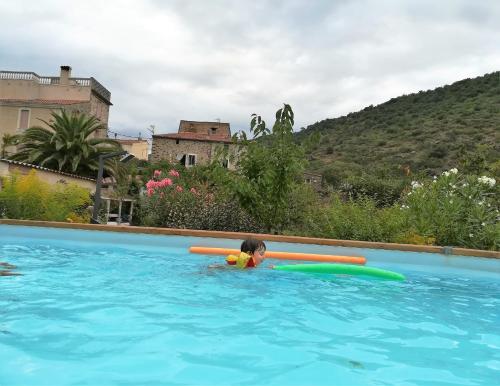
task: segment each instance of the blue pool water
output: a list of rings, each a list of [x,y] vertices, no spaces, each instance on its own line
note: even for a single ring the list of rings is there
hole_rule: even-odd
[[[223,262],[223,258],[187,254],[188,245],[238,247],[239,241],[187,237],[155,236],[0,225],[0,261],[17,265],[20,276],[0,276],[0,385],[145,385],[489,385],[498,384],[500,365],[500,261],[491,259],[445,257],[440,255],[270,243],[267,249],[367,256],[369,265],[401,272],[407,276],[407,282],[394,282],[345,277],[327,277],[275,271],[265,268],[243,271],[206,268],[211,264]]]

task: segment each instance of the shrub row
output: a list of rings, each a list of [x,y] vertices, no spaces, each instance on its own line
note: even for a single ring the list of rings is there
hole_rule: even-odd
[[[3,179],[2,189],[0,192],[0,216],[8,218],[53,221],[64,221],[88,223],[90,220],[90,213],[87,209],[91,202],[89,191],[75,184],[58,183],[53,186],[39,179],[35,171],[33,170],[27,175],[12,175]]]

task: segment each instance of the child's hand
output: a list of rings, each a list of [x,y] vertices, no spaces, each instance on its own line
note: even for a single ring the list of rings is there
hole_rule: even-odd
[[[274,265],[269,265],[268,268],[270,269],[274,269]]]

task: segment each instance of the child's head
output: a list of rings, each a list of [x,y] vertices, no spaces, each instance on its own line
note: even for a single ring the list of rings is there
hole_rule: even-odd
[[[252,256],[258,254],[262,257],[263,257],[266,250],[266,246],[264,242],[260,240],[252,239],[254,238],[250,238],[245,240],[244,240],[240,247],[241,252],[244,252]]]

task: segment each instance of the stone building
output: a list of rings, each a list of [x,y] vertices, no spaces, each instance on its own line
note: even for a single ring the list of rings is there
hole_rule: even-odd
[[[321,191],[323,186],[323,178],[322,174],[312,172],[308,171],[303,172],[304,181],[305,183],[311,185],[316,192]]]
[[[51,121],[51,112],[64,110],[71,112],[78,112],[97,117],[103,125],[103,129],[95,133],[95,137],[106,137],[108,121],[111,93],[94,78],[79,78],[71,77],[71,66],[60,66],[60,77],[40,76],[33,72],[0,71],[0,138],[5,134],[20,134],[26,129],[34,125],[45,126],[40,120]]]
[[[208,164],[218,157],[224,150],[228,156],[220,159],[222,165],[230,169],[235,169],[238,146],[232,142],[230,127],[229,123],[217,122],[201,122],[181,120],[177,133],[153,135],[153,139],[151,161],[156,162],[166,160],[172,163],[178,162],[188,167],[198,164]]]

